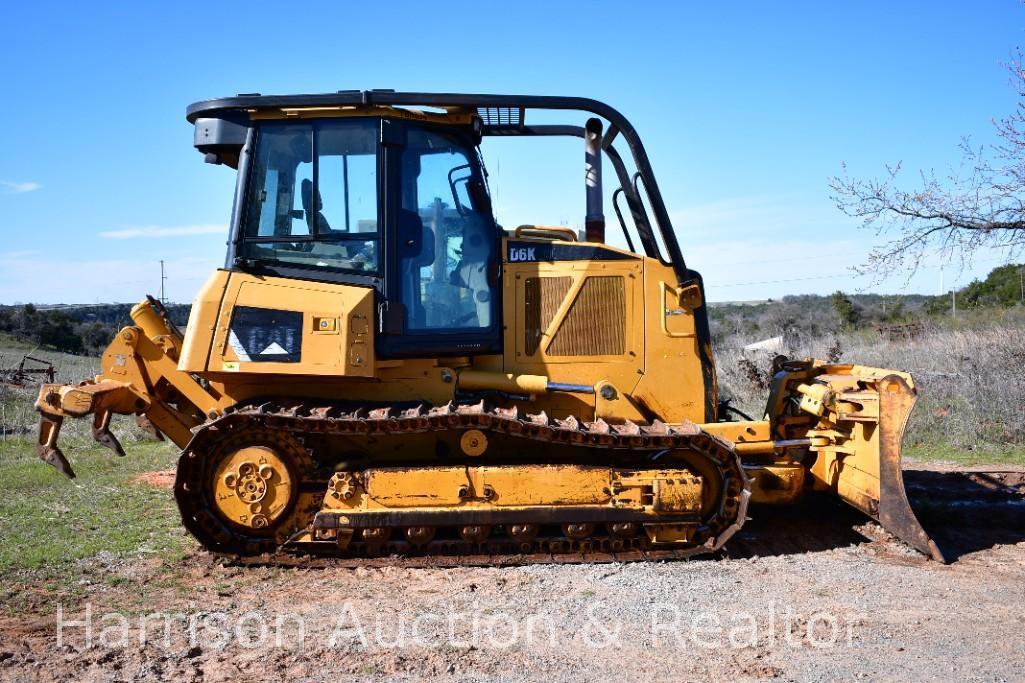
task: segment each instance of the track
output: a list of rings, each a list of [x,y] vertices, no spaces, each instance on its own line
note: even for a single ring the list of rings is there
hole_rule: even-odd
[[[1025,541],[1025,470],[936,468],[905,470],[905,481],[914,510],[952,563],[970,554]],[[900,563],[926,563],[930,560],[913,552],[858,511],[829,496],[811,496],[796,505],[780,507],[756,506],[750,510],[751,519],[719,552],[704,557],[747,558],[803,555],[840,548],[871,547],[870,553]],[[464,558],[428,557],[326,558],[285,553],[252,557],[222,556],[228,563],[246,566],[278,566],[302,568],[375,567],[511,566],[529,564],[604,563],[626,561],[669,561],[690,557],[685,553],[661,550],[644,550],[616,553],[549,554],[478,556]]]
[[[695,425],[672,426],[661,423],[611,425],[603,421],[583,422],[572,417],[552,420],[543,413],[522,415],[514,408],[490,407],[483,402],[437,406],[382,407],[364,408],[340,405],[313,405],[290,401],[274,401],[242,407],[199,428],[179,459],[175,493],[186,528],[210,551],[231,556],[256,557],[246,562],[266,562],[269,554],[277,555],[276,563],[290,563],[281,553],[334,556],[331,561],[364,565],[391,562],[396,556],[435,566],[586,562],[676,559],[720,548],[743,524],[750,488],[738,457],[728,442],[703,432]],[[381,444],[389,439],[427,438],[441,448],[470,429],[482,431],[499,444],[498,463],[551,462],[552,454],[574,463],[641,468],[692,467],[720,482],[716,499],[703,512],[697,531],[686,547],[653,545],[637,523],[617,524],[579,512],[537,523],[531,537],[517,536],[515,519],[500,519],[483,538],[466,539],[464,521],[430,529],[430,539],[422,543],[391,539],[404,529],[387,529],[384,538],[366,540],[357,534],[344,550],[335,541],[323,542],[308,539],[338,459],[337,443]],[[299,477],[296,499],[274,527],[259,531],[227,523],[211,500],[209,481],[218,462],[240,448],[262,444],[273,448]],[[569,534],[567,524],[581,525],[587,534]],[[404,464],[411,467],[426,464],[422,460]],[[674,522],[672,515],[658,521]],[[321,561],[306,557],[301,562]]]

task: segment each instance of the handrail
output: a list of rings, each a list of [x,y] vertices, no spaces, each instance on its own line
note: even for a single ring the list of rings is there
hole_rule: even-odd
[[[577,234],[574,230],[564,227],[536,225],[521,225],[514,230],[514,237],[518,238],[531,236],[546,239],[561,239],[557,236],[552,234],[563,235],[570,241],[577,241]]]

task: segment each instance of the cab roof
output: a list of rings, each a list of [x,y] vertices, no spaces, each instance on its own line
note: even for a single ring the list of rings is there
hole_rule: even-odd
[[[632,127],[621,114],[606,104],[588,98],[518,95],[399,92],[379,89],[375,90],[344,90],[331,93],[284,95],[264,95],[257,93],[244,93],[231,97],[206,100],[188,105],[185,118],[192,124],[201,118],[217,118],[242,123],[261,118],[298,115],[305,117],[332,116],[331,110],[343,108],[365,108],[367,113],[384,108],[412,110],[426,116],[450,119],[453,123],[470,121],[475,115],[480,120],[483,134],[499,134],[504,130],[523,128],[526,124],[526,109],[575,110],[590,112],[606,119],[623,132]]]

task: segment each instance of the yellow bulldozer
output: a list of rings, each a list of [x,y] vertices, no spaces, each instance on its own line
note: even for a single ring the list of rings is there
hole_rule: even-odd
[[[236,556],[291,552],[359,558],[419,555],[468,559],[514,557],[566,560],[678,558],[722,548],[748,518],[816,491],[832,492],[923,553],[943,559],[909,508],[901,472],[901,440],[916,397],[913,380],[904,372],[808,360],[777,360],[764,419],[738,419],[720,404],[702,278],[686,265],[647,154],[632,124],[616,110],[596,100],[564,97],[419,93],[375,90],[287,96],[243,95],[194,103],[186,111],[205,161],[238,170],[226,262],[198,291],[184,335],[155,298],[141,302],[105,352],[100,375],[76,385],[45,384],[39,392],[39,456],[70,477],[75,475],[56,442],[63,418],[91,416],[96,441],[124,455],[109,427],[112,414],[135,414],[144,427],[181,447],[174,492],[184,525],[210,551]],[[503,229],[494,218],[480,144],[484,137],[571,136],[584,140],[584,230],[538,224]],[[617,187],[610,197],[627,248],[605,242],[603,165],[611,165]],[[584,126],[544,122],[576,112]]]

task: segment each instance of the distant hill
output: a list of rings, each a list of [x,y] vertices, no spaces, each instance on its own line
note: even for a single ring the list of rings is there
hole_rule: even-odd
[[[37,310],[47,312],[57,312],[65,314],[73,320],[80,322],[98,322],[120,326],[130,324],[130,310],[136,303],[108,303],[104,304],[72,304],[36,305]],[[187,304],[180,304],[168,303],[166,306],[173,323],[183,326],[186,324],[191,306]]]
[[[709,316],[714,336],[720,339],[733,335],[753,340],[781,335],[802,336],[819,336],[843,329],[879,328],[926,322],[947,326],[957,320],[953,315],[954,300],[961,315],[997,315],[1001,311],[1025,304],[1025,264],[1009,264],[992,270],[984,280],[976,280],[952,294],[937,295],[901,294],[894,295],[834,293],[787,296],[777,300],[709,303]]]

